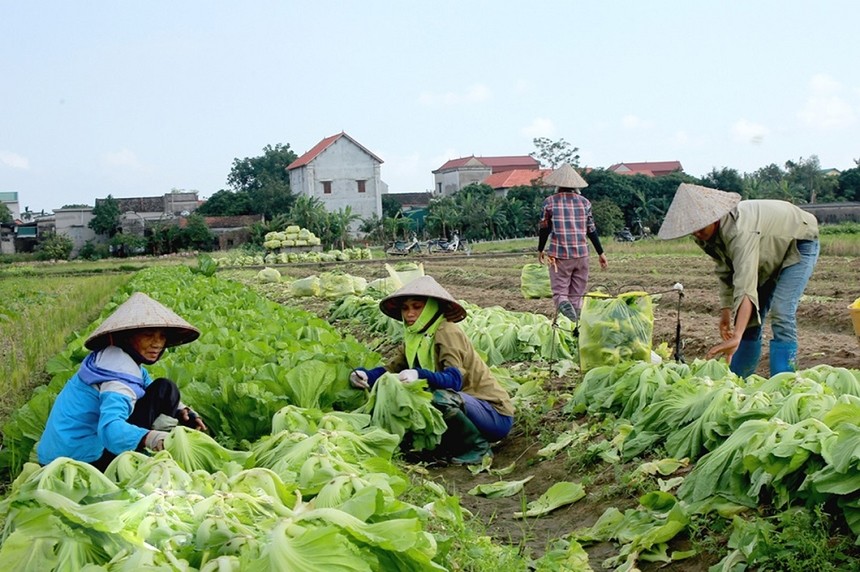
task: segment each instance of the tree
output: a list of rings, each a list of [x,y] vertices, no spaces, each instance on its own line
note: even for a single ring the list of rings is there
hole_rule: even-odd
[[[383,217],[393,218],[397,216],[401,213],[401,205],[398,201],[387,194],[383,194],[381,199],[382,213]]]
[[[843,199],[847,201],[860,201],[860,166],[843,171],[839,176],[839,184],[840,194]]]
[[[295,199],[290,187],[287,167],[297,159],[297,155],[286,145],[276,144],[273,148],[270,144],[264,147],[262,156],[242,159],[234,159],[232,168],[227,180],[228,184],[236,193],[246,193],[253,214],[262,214],[269,218],[289,211]]]
[[[8,207],[4,204],[0,202],[0,223],[9,223],[13,222],[12,214]]]
[[[533,143],[538,150],[529,154],[544,166],[555,169],[565,163],[567,163],[574,167],[579,166],[579,162],[578,147],[573,147],[562,138],[557,141],[551,141],[549,138],[543,137],[533,139]]]
[[[340,246],[340,249],[343,250],[349,240],[350,225],[360,219],[359,215],[353,211],[351,206],[348,206],[333,213],[328,213],[328,217],[330,221],[330,227],[333,237]]]
[[[111,238],[116,234],[120,226],[120,219],[121,213],[117,201],[109,194],[106,199],[99,202],[93,209],[94,218],[88,223],[88,227],[98,234],[106,235]]]
[[[702,178],[702,185],[728,192],[734,192],[742,194],[743,190],[743,179],[737,170],[725,167],[718,170],[714,167],[706,176]]]
[[[67,236],[54,233],[50,233],[36,246],[36,256],[41,260],[68,260],[74,246],[72,240]]]
[[[600,199],[592,203],[592,215],[599,235],[604,236],[611,236],[620,230],[625,226],[624,215],[620,208],[612,201],[608,199]]]
[[[182,231],[182,239],[186,247],[197,250],[208,251],[212,250],[215,239],[214,235],[207,225],[203,216],[195,212],[187,218],[187,226]]]
[[[205,216],[235,216],[239,215],[254,214],[249,193],[235,192],[228,190],[219,190],[210,197],[195,211]]]
[[[796,162],[790,160],[786,161],[785,165],[787,173],[785,178],[791,185],[793,189],[799,189],[800,191],[796,197],[794,202],[806,202],[813,204],[817,202],[819,193],[827,183],[823,179],[821,172],[819,159],[816,155],[812,155],[809,159],[804,160],[802,157]]]

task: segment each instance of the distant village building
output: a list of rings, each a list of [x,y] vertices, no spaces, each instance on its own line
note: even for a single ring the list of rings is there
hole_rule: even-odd
[[[514,169],[516,170],[505,171],[493,174],[484,179],[482,183],[491,187],[495,190],[497,195],[506,196],[509,190],[516,187],[543,186],[542,178],[552,172],[552,169],[541,169],[537,170],[527,169]]]
[[[6,191],[4,192],[0,192],[0,203],[6,206],[11,213],[13,221],[21,219],[20,205],[19,207],[18,194],[16,191]]]
[[[519,156],[479,157],[471,156],[450,160],[432,172],[434,176],[434,195],[439,196],[450,196],[468,185],[482,182],[491,175],[514,170],[539,171],[540,165],[538,160],[528,155]]]
[[[265,221],[263,215],[237,215],[235,216],[214,216],[204,217],[204,221],[206,225],[216,238],[219,250],[228,250],[239,246],[249,241],[250,235],[250,227],[256,223]],[[182,217],[179,223],[180,228],[185,228],[187,225],[187,218]]]
[[[104,237],[99,238],[97,234],[88,226],[90,221],[94,218],[92,207],[65,207],[58,209],[54,209],[54,231],[59,235],[64,235],[72,240],[73,246],[71,254],[73,258],[88,241],[104,241]],[[43,225],[39,232],[40,237],[48,231],[48,225]]]
[[[608,169],[609,171],[624,175],[634,175],[638,174],[650,177],[659,177],[678,172],[683,172],[683,167],[679,161],[664,161],[662,162],[648,162],[618,163],[611,165]]]
[[[389,190],[381,178],[381,159],[346,133],[342,132],[325,138],[287,167],[290,178],[290,188],[293,193],[318,198],[330,213],[351,207],[352,211],[363,219],[382,216],[381,196]],[[357,221],[353,225],[354,232],[361,223]]]

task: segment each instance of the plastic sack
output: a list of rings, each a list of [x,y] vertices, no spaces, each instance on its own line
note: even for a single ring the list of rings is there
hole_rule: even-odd
[[[549,272],[549,266],[537,263],[530,263],[523,266],[521,274],[521,291],[525,299],[550,298],[552,297]]]
[[[584,299],[580,316],[579,331],[579,343],[580,365],[583,373],[595,367],[606,365],[615,365],[621,362],[631,360],[651,361],[651,345],[654,319],[652,298],[645,292],[628,292],[614,297],[599,293],[589,293]]]
[[[321,292],[320,287],[320,280],[316,275],[296,280],[290,284],[290,294],[295,297],[319,296]]]
[[[367,286],[367,280],[361,277],[356,277],[346,273],[338,272],[324,272],[319,275],[319,281],[320,295],[326,299],[333,300],[352,294],[363,294]]]
[[[256,278],[259,282],[270,283],[279,282],[281,278],[280,272],[276,269],[269,267],[265,267],[257,273]]]
[[[390,276],[394,279],[398,289],[407,284],[416,278],[425,276],[423,263],[400,262],[393,266],[386,263],[385,267]]]

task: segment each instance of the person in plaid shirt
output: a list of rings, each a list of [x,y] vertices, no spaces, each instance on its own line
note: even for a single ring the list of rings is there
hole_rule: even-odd
[[[588,183],[568,164],[564,164],[544,179],[544,184],[556,186],[558,190],[544,200],[539,228],[538,258],[540,263],[548,263],[551,267],[550,280],[554,303],[557,311],[575,322],[585,293],[588,277],[588,247],[586,237],[591,241],[598,255],[601,268],[607,268],[608,262],[600,242],[592,215],[590,202],[579,193],[579,189],[586,187]],[[550,245],[545,253],[546,242]]]

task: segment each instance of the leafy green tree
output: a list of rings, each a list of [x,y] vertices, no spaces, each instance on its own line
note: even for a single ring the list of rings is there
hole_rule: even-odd
[[[195,212],[190,215],[187,219],[187,225],[182,231],[181,237],[185,247],[202,251],[212,251],[216,237],[208,227],[203,216]]]
[[[598,199],[592,203],[592,213],[599,236],[612,236],[625,226],[624,214],[618,206],[611,199]]]
[[[324,204],[319,198],[306,195],[302,195],[297,197],[289,212],[289,219],[292,223],[301,227],[306,228],[312,232],[322,240],[323,235],[327,226],[327,212]]]
[[[197,208],[195,212],[205,216],[233,216],[253,214],[253,210],[249,193],[237,192],[226,190],[219,190]]]
[[[148,242],[145,237],[131,233],[127,234],[120,232],[116,232],[110,239],[109,244],[115,256],[120,257],[125,257],[133,255],[145,253]]]
[[[450,230],[457,225],[459,218],[458,208],[452,196],[447,196],[430,200],[428,207],[428,214],[426,220],[428,233],[441,237],[447,237]]]
[[[385,194],[381,197],[382,215],[384,217],[393,218],[397,216],[401,213],[401,207],[400,203],[389,195]]]
[[[9,208],[4,204],[0,202],[0,223],[10,223],[13,221],[12,214]]]
[[[348,206],[333,213],[328,213],[328,217],[330,221],[330,227],[333,237],[341,250],[345,248],[350,240],[350,227],[356,222],[360,220],[360,216],[352,210],[352,206]]]
[[[276,144],[273,148],[270,144],[264,147],[262,156],[234,160],[232,168],[227,180],[228,185],[237,193],[246,193],[252,210],[252,214],[263,214],[269,219],[276,215],[289,212],[295,198],[290,188],[287,167],[297,159],[297,155],[286,145]]]
[[[109,194],[106,199],[99,201],[93,209],[93,219],[88,223],[88,227],[98,234],[106,235],[111,238],[116,234],[120,226],[120,222],[121,212],[117,201]]]
[[[68,237],[64,235],[54,233],[50,233],[36,245],[36,257],[41,260],[68,260],[74,245],[72,240]]]
[[[840,174],[838,179],[839,183],[839,192],[843,200],[850,201],[860,201],[860,162],[858,162],[858,166],[844,171]]]
[[[553,141],[545,137],[541,137],[533,139],[536,150],[529,155],[538,160],[542,165],[552,169],[556,169],[566,162],[574,167],[578,167],[580,157],[578,153],[579,148],[573,146],[562,138],[557,141]]]
[[[744,188],[743,179],[737,170],[726,167],[719,169],[713,168],[706,176],[702,178],[702,185],[708,187],[730,192],[734,192],[742,194]]]
[[[821,173],[820,161],[816,155],[813,155],[807,159],[800,158],[797,162],[791,160],[786,161],[785,165],[787,173],[785,178],[790,184],[790,189],[800,191],[794,198],[796,203],[814,203],[818,202],[818,195],[823,192],[828,184]]]

